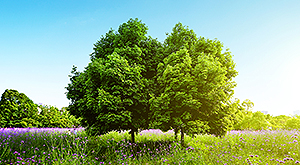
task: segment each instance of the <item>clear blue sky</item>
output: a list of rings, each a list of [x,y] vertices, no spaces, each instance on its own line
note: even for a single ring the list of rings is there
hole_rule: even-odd
[[[25,94],[36,103],[42,103],[60,108],[68,105],[69,101],[65,94],[71,69],[74,64],[82,71],[89,61],[89,55],[92,51],[94,43],[111,28],[117,30],[120,24],[127,21],[131,18],[138,18],[147,25],[149,29],[148,34],[160,41],[164,41],[166,32],[170,32],[176,23],[180,22],[192,29],[199,36],[211,39],[216,38],[224,43],[225,48],[229,48],[233,55],[239,74],[235,80],[238,84],[235,90],[235,97],[242,100],[249,99],[255,103],[253,111],[268,111],[271,115],[291,114],[300,108],[300,1],[296,0],[270,0],[266,1],[260,0],[252,0],[202,1],[198,0],[190,1],[159,0],[143,1],[111,1],[87,0],[83,1],[59,0],[44,1],[30,0],[0,1],[0,95],[7,89],[15,89]]]

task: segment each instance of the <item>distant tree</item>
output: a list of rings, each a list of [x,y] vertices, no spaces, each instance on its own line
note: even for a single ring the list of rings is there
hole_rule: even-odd
[[[241,130],[241,122],[244,118],[246,113],[246,109],[245,108],[242,104],[239,99],[236,98],[235,100],[231,102],[231,112],[232,112],[229,116],[228,114],[227,120],[230,124],[228,125],[228,129],[231,130]]]
[[[71,127],[81,127],[81,122],[82,118],[81,117],[77,118],[73,115],[71,115],[67,108],[68,107],[62,107],[59,111],[61,115],[61,117],[66,119],[69,121],[66,123],[70,123],[70,121],[72,125]],[[71,128],[69,126],[65,126],[67,127]]]
[[[250,110],[247,110],[243,111],[243,116],[239,123],[238,122],[235,126],[235,129],[240,130],[265,130],[269,129],[272,125],[266,115],[259,111],[255,112],[249,111]]]
[[[70,78],[71,83],[65,88],[68,90],[67,97],[71,102],[68,108],[70,112],[78,117],[82,117],[82,122],[84,126],[88,127],[90,133],[94,135],[106,133],[112,130],[130,129],[133,143],[134,141],[134,135],[138,128],[148,128],[150,108],[149,100],[155,91],[153,87],[155,82],[154,76],[156,75],[157,65],[163,58],[162,47],[161,43],[150,37],[146,36],[148,28],[137,19],[131,19],[127,22],[120,25],[118,31],[110,30],[106,35],[101,37],[94,46],[94,52],[90,55],[91,61],[85,71],[79,72],[76,67],[73,67]]]
[[[39,125],[38,121],[37,120],[38,116],[37,105],[33,103],[33,101],[27,97],[24,93],[20,93],[16,90],[12,89],[6,89],[4,93],[2,94],[0,102],[0,116],[1,118],[0,123],[1,127],[38,127]]]
[[[267,129],[271,130],[275,130],[279,129],[279,126],[276,125],[276,120],[273,118],[275,117],[269,114],[268,114],[266,115],[265,116],[265,117],[269,125],[269,128]]]
[[[235,82],[231,79],[236,76],[235,64],[229,51],[223,51],[223,45],[220,41],[205,39],[201,37],[198,39],[193,31],[185,27],[181,23],[177,23],[173,29],[172,33],[168,35],[165,41],[164,46],[166,56],[163,61],[158,66],[158,71],[157,78],[158,82],[159,94],[152,98],[151,102],[153,103],[152,108],[156,123],[161,129],[175,128],[175,134],[177,128],[180,127],[182,137],[181,141],[183,142],[184,129],[188,129],[190,127],[189,123],[196,123],[203,128],[199,130],[220,136],[224,135],[228,129],[228,124],[227,117],[232,114],[231,101],[233,94],[233,89]],[[209,126],[209,131],[207,128],[202,126]]]
[[[259,111],[255,112],[254,112],[252,116],[252,118],[250,124],[252,130],[266,130],[268,129],[270,125],[266,118],[266,115],[263,113]]]
[[[286,123],[284,127],[284,129],[291,130],[295,129],[299,130],[300,128],[300,119],[295,117],[290,117],[292,118],[287,119]]]
[[[239,105],[240,108],[239,121],[234,124],[234,128],[232,129],[239,130],[267,130],[272,125],[270,122],[271,115],[265,115],[261,112],[260,111],[254,112],[252,112],[252,109],[254,105],[255,104],[248,99],[246,99],[240,104]]]
[[[234,121],[233,128],[235,130],[250,130],[251,128],[252,117],[253,115],[252,109],[254,105],[255,104],[248,99],[247,99],[242,102],[241,104],[239,100],[238,100],[233,104],[231,105],[235,105],[235,107],[239,109],[238,114],[237,113],[236,118],[233,118],[232,121]]]
[[[280,115],[278,116],[274,116],[270,122],[272,125],[273,129],[284,129],[285,125],[286,127],[286,122],[292,117],[284,115]]]
[[[7,89],[2,95],[0,103],[0,127],[16,127],[21,128],[34,127],[38,128],[49,127],[57,127],[61,128],[72,127],[80,124],[80,120],[69,114],[70,113],[66,110],[59,111],[56,107],[50,106],[44,106],[36,104],[23,93],[20,93],[16,90],[11,89]],[[40,108],[40,113],[39,111]]]
[[[243,116],[242,120],[238,123],[238,130],[252,130],[252,125],[251,127],[252,122],[253,112],[251,111],[246,111],[243,115]]]
[[[39,113],[37,120],[40,124],[40,127],[47,128],[72,128],[80,125],[80,119],[75,118],[74,116],[69,113],[66,109],[59,110],[59,109],[53,106],[45,105],[38,105]]]

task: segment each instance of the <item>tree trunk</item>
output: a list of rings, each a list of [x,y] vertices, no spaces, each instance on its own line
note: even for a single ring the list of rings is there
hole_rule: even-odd
[[[131,146],[131,150],[133,157],[134,158],[135,158],[136,150],[136,148],[134,144],[135,144],[135,134],[136,130],[135,129],[131,129],[130,133],[131,135],[131,144],[130,148]]]
[[[183,148],[184,145],[184,129],[181,125],[181,144]]]
[[[175,137],[175,141],[177,141],[178,128],[179,127],[175,127],[174,130]]]
[[[132,128],[130,132],[131,134],[131,143],[134,144],[135,142],[135,132]]]

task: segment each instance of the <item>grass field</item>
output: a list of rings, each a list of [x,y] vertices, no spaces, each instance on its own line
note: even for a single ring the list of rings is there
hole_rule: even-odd
[[[43,129],[27,128],[0,128],[0,164],[81,164],[149,164],[183,164],[212,165],[225,164],[229,165],[250,164],[262,164],[266,165],[281,164],[300,164],[300,146],[298,140],[299,132],[296,130],[289,131],[285,130],[271,131],[230,131],[224,138],[219,138],[209,135],[198,135],[194,137],[185,136],[185,141],[186,147],[181,147],[180,142],[174,140],[174,132],[170,131],[165,133],[158,130],[145,130],[137,133],[135,145],[129,142],[130,136],[128,132],[111,132],[107,134],[95,137],[91,137],[87,136],[82,128],[77,129],[41,128]]]

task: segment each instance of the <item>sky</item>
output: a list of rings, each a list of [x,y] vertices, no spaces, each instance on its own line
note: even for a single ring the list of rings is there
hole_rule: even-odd
[[[86,0],[82,1],[70,0],[46,0],[42,1],[32,0],[5,0],[0,2],[0,95],[7,89],[14,89],[27,95],[33,102],[55,106],[59,108],[68,106],[70,101],[66,97],[66,86],[68,86],[70,72],[74,64],[82,72],[90,61],[90,54],[93,50],[93,44],[111,29],[117,30],[120,25],[132,18],[137,18],[148,26],[148,35],[163,42],[174,26],[179,22],[193,30],[199,36],[211,39],[216,38],[224,44],[224,49],[229,48],[231,52],[239,75],[233,80],[237,83],[234,96],[242,101],[249,98],[254,104],[253,111],[267,111],[272,115],[293,115],[293,111],[300,110],[300,4],[299,0],[248,0],[238,1],[234,0],[218,1],[190,0],[182,1],[170,0],[118,1]]]

